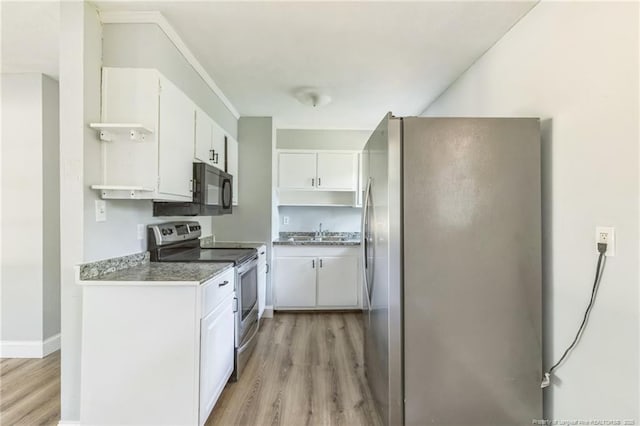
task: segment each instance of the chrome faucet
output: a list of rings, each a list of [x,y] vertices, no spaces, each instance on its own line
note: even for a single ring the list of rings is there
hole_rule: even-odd
[[[319,227],[318,231],[316,231],[315,237],[318,238],[322,238],[324,235],[325,231],[323,231],[322,227],[322,223],[319,223]]]

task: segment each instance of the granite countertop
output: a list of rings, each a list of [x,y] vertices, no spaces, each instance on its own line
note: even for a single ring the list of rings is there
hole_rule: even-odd
[[[233,263],[197,263],[151,262],[148,263],[113,272],[85,280],[82,284],[87,284],[109,282],[153,282],[201,284],[207,281],[222,272],[233,267]]]
[[[322,239],[315,239],[315,232],[281,232],[278,239],[273,240],[273,245],[304,246],[355,246],[360,245],[360,233],[355,232],[326,232]]]
[[[233,267],[233,263],[229,262],[214,263],[150,262],[148,252],[84,264],[79,266],[78,282],[83,285],[99,285],[110,284],[119,285],[128,283],[137,284],[146,282],[156,284],[174,285],[178,284],[187,285],[198,285],[205,282],[226,270]]]

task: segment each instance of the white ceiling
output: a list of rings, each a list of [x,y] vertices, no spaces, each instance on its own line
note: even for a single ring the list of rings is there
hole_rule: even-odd
[[[103,1],[95,3],[102,10],[156,10],[162,12],[242,116],[274,116],[278,128],[333,128],[372,129],[387,111],[400,115],[417,115],[512,26],[535,5],[536,1],[404,2],[298,2],[276,1],[251,2],[131,1]],[[55,2],[17,4],[2,3],[2,71],[38,71],[57,76],[59,11]],[[329,105],[319,108],[301,105],[292,94],[301,87],[316,87],[333,99]]]
[[[59,50],[59,3],[55,1],[2,1],[0,5],[1,19],[1,33],[0,70],[4,73],[11,73],[34,72],[46,74],[58,80]]]

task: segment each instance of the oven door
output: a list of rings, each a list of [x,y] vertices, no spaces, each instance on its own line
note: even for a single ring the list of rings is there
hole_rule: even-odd
[[[257,334],[258,310],[258,306],[257,299],[258,295],[257,282],[257,263],[258,256],[256,255],[253,259],[238,266],[236,274],[236,295],[238,302],[238,307],[236,315],[236,348],[241,348]]]

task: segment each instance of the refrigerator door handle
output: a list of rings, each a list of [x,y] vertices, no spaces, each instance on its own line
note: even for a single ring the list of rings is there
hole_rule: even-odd
[[[369,311],[371,306],[371,297],[369,293],[369,288],[367,272],[368,266],[367,256],[368,246],[368,235],[367,237],[368,230],[367,223],[368,215],[369,201],[372,179],[368,178],[362,212],[362,225],[361,234],[362,242],[361,246],[362,252],[362,261],[363,283],[365,296],[367,304],[367,311]]]

